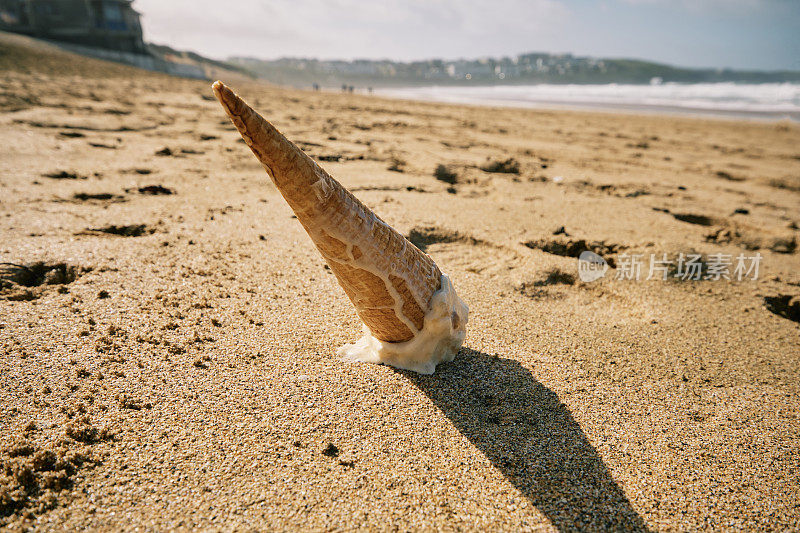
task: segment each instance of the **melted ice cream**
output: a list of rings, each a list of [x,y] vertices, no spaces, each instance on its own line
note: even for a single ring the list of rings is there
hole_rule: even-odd
[[[384,342],[374,337],[365,326],[363,336],[355,344],[348,344],[340,348],[337,353],[345,360],[384,364],[398,368],[417,372],[421,374],[433,374],[438,363],[452,361],[464,341],[468,316],[468,307],[457,295],[447,275],[442,275],[440,289],[432,296],[422,330],[418,331],[411,340],[400,343]]]

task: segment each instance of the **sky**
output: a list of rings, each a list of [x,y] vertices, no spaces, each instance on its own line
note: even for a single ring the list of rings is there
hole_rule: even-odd
[[[624,57],[651,60],[680,66],[772,70],[787,69],[800,70],[800,0],[347,0],[135,0],[134,7],[142,13],[146,41],[197,52],[219,60],[236,55],[268,59],[283,57],[309,57],[325,59],[389,59],[402,61],[435,58],[445,59],[514,56],[528,52],[570,53],[598,57]]]

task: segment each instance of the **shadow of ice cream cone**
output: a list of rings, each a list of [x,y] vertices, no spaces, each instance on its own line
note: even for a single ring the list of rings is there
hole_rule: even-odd
[[[648,531],[643,520],[632,507],[620,486],[615,482],[606,466],[568,410],[555,393],[537,381],[530,371],[516,361],[463,348],[453,363],[442,365],[431,377],[403,372],[413,384],[423,391],[453,423],[533,505],[544,514],[559,531]]]

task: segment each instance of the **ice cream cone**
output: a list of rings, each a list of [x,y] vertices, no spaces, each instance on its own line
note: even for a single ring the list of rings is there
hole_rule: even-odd
[[[422,329],[432,296],[441,286],[442,274],[432,259],[382,220],[269,123],[222,83],[218,81],[213,86],[215,94],[248,145],[262,164],[328,264],[354,305],[359,316],[375,337],[384,342],[397,343],[409,341]]]

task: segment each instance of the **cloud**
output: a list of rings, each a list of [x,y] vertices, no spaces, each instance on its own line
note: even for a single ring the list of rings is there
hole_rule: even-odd
[[[797,0],[620,0],[624,4],[646,6],[646,5],[659,6],[663,6],[679,10],[685,10],[698,13],[741,14],[751,13],[758,10],[791,7]]]
[[[436,56],[484,55],[502,53],[510,49],[520,51],[528,49],[554,32],[567,18],[569,11],[559,0],[511,0],[504,2],[487,0],[388,0],[381,2],[357,0],[237,0],[234,5],[207,0],[137,0],[136,7],[142,12],[146,38],[196,50],[218,57],[230,55],[249,55],[263,57],[302,55],[325,57],[401,57],[406,59]]]
[[[515,55],[529,51],[568,52],[587,55],[636,57],[692,66],[731,66],[743,68],[797,68],[798,46],[795,29],[800,22],[800,0],[580,0],[228,0],[135,0],[134,6],[142,12],[145,36],[148,40],[222,59],[235,55],[268,58],[284,57],[424,59]]]

